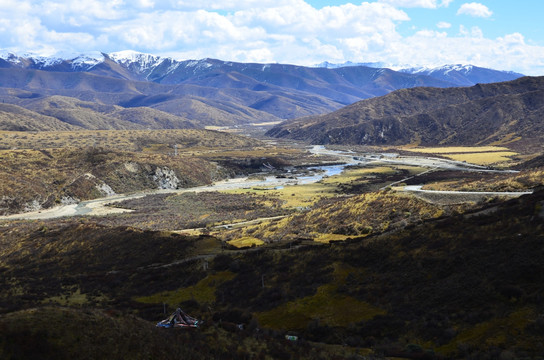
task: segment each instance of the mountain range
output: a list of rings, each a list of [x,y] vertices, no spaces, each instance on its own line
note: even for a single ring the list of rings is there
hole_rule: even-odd
[[[495,82],[519,78],[521,74],[471,67],[450,66],[436,71],[402,71],[358,65],[333,68],[273,64],[240,63],[209,59],[178,61],[173,59],[129,51],[108,54],[97,52],[79,55],[69,54],[57,57],[46,57],[0,52],[0,96],[4,104],[14,105],[0,109],[0,116],[9,120],[0,124],[1,129],[44,130],[47,126],[27,121],[29,117],[40,118],[46,116],[53,129],[66,128],[77,129],[185,128],[211,126],[231,126],[244,124],[278,122],[289,119],[328,113],[360,100],[385,95],[395,90],[422,86],[443,88],[470,85],[476,80],[480,82]]]
[[[308,141],[317,144],[361,144],[365,145],[404,144],[429,145],[463,145],[512,144],[522,140],[525,145],[540,145],[544,139],[544,77],[524,77],[513,81],[490,84],[478,84],[474,86],[443,89],[423,87],[398,90],[384,96],[361,101],[326,115],[303,118],[285,122],[268,131],[267,135]]]

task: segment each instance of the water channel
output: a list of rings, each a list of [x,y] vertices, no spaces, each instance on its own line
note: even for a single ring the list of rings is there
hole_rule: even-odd
[[[109,204],[156,194],[178,194],[188,192],[219,191],[241,189],[245,188],[276,189],[291,185],[300,185],[318,182],[326,176],[333,176],[341,173],[349,165],[363,165],[378,161],[383,162],[426,167],[430,169],[440,168],[453,170],[476,171],[493,171],[477,165],[463,163],[442,159],[426,157],[401,157],[394,154],[358,154],[327,149],[321,145],[311,147],[310,152],[319,155],[335,156],[341,164],[317,166],[311,166],[305,169],[300,169],[276,176],[263,174],[259,177],[242,177],[223,180],[210,185],[178,189],[166,189],[150,190],[129,194],[119,194],[107,197],[85,201],[76,204],[64,205],[48,209],[5,216],[0,216],[0,220],[31,219],[49,219],[82,215],[106,215],[131,211],[129,210],[108,206]]]

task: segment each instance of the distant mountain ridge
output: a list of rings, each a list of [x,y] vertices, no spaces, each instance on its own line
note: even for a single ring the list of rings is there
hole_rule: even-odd
[[[353,66],[330,69],[280,64],[240,63],[211,59],[181,61],[132,51],[123,51],[109,54],[98,52],[83,54],[63,54],[53,57],[46,57],[29,54],[20,55],[0,51],[0,96],[4,102],[32,110],[28,106],[32,99],[54,96],[72,97],[79,101],[131,108],[149,108],[160,111],[162,119],[146,126],[156,127],[164,124],[194,127],[215,126],[230,126],[244,124],[277,122],[285,120],[328,113],[360,100],[384,95],[397,89],[425,86],[442,88],[456,86],[463,82],[456,77],[440,78],[431,74],[415,74],[365,66]],[[81,112],[70,116],[76,123],[96,129],[109,124],[114,128],[124,128],[132,126],[130,122],[119,123],[115,118],[95,124],[84,119],[77,120],[77,116],[83,116]],[[486,73],[487,80],[492,81],[496,73],[492,69]],[[179,117],[165,120],[164,113]],[[133,124],[139,128],[143,124]],[[23,123],[19,128],[25,128]]]
[[[392,66],[386,63],[380,62],[356,63],[348,62],[341,64],[336,64],[328,62],[321,63],[315,66],[325,68],[334,69],[343,67],[364,66],[375,68],[387,68],[404,73],[426,75],[441,80],[449,82],[458,86],[470,86],[479,83],[490,83],[508,81],[525,76],[522,74],[511,71],[503,71],[480,67],[472,65],[455,64],[445,65],[437,67],[424,67],[422,66],[414,67]]]
[[[215,68],[222,63],[232,66],[237,63],[212,59],[190,60],[179,61],[172,58],[127,50],[112,53],[92,52],[80,54],[71,53],[48,57],[30,54],[19,55],[5,51],[0,53],[0,59],[20,67],[51,71],[65,70],[80,71],[91,71],[94,67],[111,60],[129,70],[134,76],[140,80],[144,79],[156,82],[174,72],[179,68],[191,70],[193,74]],[[455,64],[436,67],[406,67],[392,66],[383,62],[376,62],[354,63],[349,61],[342,64],[337,64],[326,62],[316,65],[317,68],[336,69],[346,67],[367,67],[377,69],[388,69],[409,74],[427,75],[434,78],[446,81],[459,86],[475,85],[477,83],[489,83],[513,80],[525,75],[516,72],[495,70],[471,65]],[[278,64],[257,64],[267,67]]]
[[[424,87],[398,90],[387,95],[361,101],[326,115],[303,118],[285,122],[268,131],[267,135],[307,141],[316,144],[340,144],[393,145],[414,144],[430,146],[443,145],[502,145],[515,143],[521,140],[526,145],[540,146],[544,139],[544,77],[524,77],[513,81],[490,84],[480,84],[470,87],[441,89]]]
[[[421,74],[430,76],[434,78],[454,83],[460,86],[470,86],[479,84],[509,81],[524,76],[521,74],[510,71],[501,71],[469,65],[455,64],[457,65],[447,65],[433,68],[419,67],[402,69],[398,71],[413,74]]]

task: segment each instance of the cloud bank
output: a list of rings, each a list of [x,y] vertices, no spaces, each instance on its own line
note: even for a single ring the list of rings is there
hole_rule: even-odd
[[[493,14],[491,10],[484,5],[479,3],[473,3],[466,3],[462,5],[459,9],[457,13],[457,15],[469,15],[475,17],[487,18],[492,16],[491,15]]]
[[[59,0],[0,0],[0,48],[20,52],[31,51],[45,55],[51,55],[59,51],[84,52],[95,50],[111,52],[129,49],[182,59],[198,59],[208,57],[241,62],[274,62],[310,65],[325,61],[342,63],[346,61],[437,66],[449,63],[465,63],[532,74],[543,73],[544,63],[544,47],[528,44],[521,33],[508,34],[494,39],[486,38],[479,28],[465,28],[453,29],[450,22],[438,20],[433,29],[420,29],[409,35],[402,35],[398,28],[412,21],[407,11],[412,8],[436,9],[449,7],[453,0],[383,0],[333,6],[317,9],[303,0],[204,0],[199,2],[186,0],[89,0],[82,2]],[[465,3],[456,14],[490,18],[492,11],[479,3]]]

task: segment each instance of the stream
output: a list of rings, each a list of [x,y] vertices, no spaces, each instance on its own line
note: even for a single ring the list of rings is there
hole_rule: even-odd
[[[219,181],[209,185],[178,189],[167,189],[149,190],[128,194],[119,194],[107,197],[84,201],[76,204],[64,205],[51,208],[5,216],[0,216],[0,220],[33,219],[49,219],[82,215],[105,215],[128,212],[132,210],[107,206],[113,203],[140,198],[148,195],[163,194],[178,194],[188,192],[221,191],[249,188],[272,189],[278,189],[290,185],[300,185],[318,182],[326,176],[333,176],[341,173],[348,165],[363,165],[375,162],[381,162],[426,167],[432,169],[442,169],[472,171],[510,172],[511,171],[492,170],[476,165],[438,158],[410,156],[399,156],[395,154],[359,154],[327,149],[322,145],[315,145],[309,151],[316,155],[325,155],[334,156],[342,163],[333,165],[310,166],[300,175],[290,171],[280,176],[264,176],[259,178],[251,177],[240,177]],[[425,191],[420,189],[416,191]]]
[[[288,185],[300,185],[318,182],[326,176],[333,176],[341,173],[348,164],[336,164],[334,165],[312,166],[305,169],[308,171],[298,175],[297,174],[288,172],[280,177],[274,176],[266,176],[258,178],[252,177],[241,177],[218,181],[209,185],[178,189],[167,189],[149,190],[128,194],[118,194],[106,197],[83,201],[76,204],[62,205],[47,209],[4,216],[0,216],[0,220],[18,220],[22,219],[31,220],[41,220],[84,215],[105,215],[130,212],[131,210],[107,206],[110,204],[127,200],[141,198],[148,195],[165,194],[179,194],[189,192],[222,191],[249,188],[265,188],[270,189],[274,188],[279,189]]]

